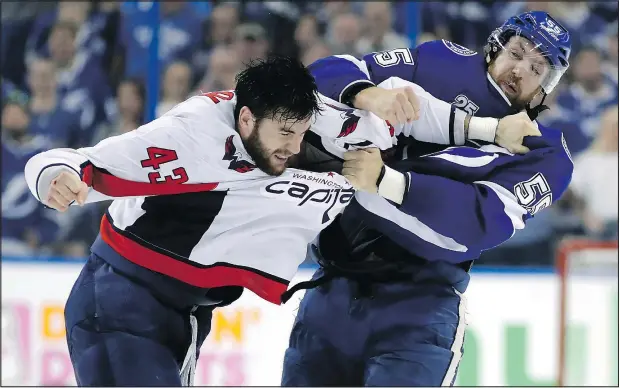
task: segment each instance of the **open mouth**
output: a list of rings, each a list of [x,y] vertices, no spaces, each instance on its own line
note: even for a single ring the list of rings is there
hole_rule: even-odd
[[[505,93],[512,95],[514,95],[518,94],[518,92],[517,87],[515,83],[511,81],[501,81],[501,86]]]

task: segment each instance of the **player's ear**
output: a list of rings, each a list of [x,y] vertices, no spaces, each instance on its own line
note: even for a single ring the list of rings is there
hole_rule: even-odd
[[[253,115],[251,111],[247,106],[243,106],[240,110],[239,114],[238,123],[238,129],[241,136],[244,139],[248,138],[252,132],[255,124],[255,120]]]

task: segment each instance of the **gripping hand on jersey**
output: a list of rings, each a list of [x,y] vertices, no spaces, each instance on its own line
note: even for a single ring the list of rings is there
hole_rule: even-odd
[[[414,91],[411,87],[404,87],[392,89],[385,89],[378,87],[370,87],[359,92],[355,97],[353,101],[355,108],[368,111],[373,113],[382,119],[388,121],[393,124],[405,124],[419,119],[420,115],[420,103],[418,98]]]
[[[522,144],[525,136],[541,136],[541,134],[536,123],[532,122],[527,113],[522,112],[514,115],[507,116],[499,120],[495,137],[495,143],[505,148],[513,153],[523,154],[529,152],[529,148]]]
[[[366,148],[353,151],[349,151],[344,154],[344,162],[342,171],[342,175],[347,178],[353,187],[357,190],[365,191],[371,193],[377,193],[377,187],[384,165],[379,148]]]
[[[481,118],[468,116],[469,122],[466,124],[467,130],[466,138],[483,140],[495,143],[513,153],[518,154],[524,154],[530,151],[523,143],[525,136],[542,136],[537,124],[531,121],[527,113],[522,112],[514,115],[507,116],[499,120],[492,118]]]
[[[81,206],[85,203],[88,193],[88,186],[80,180],[79,176],[73,173],[65,172],[61,172],[57,177],[53,179],[50,185],[47,196],[43,202],[48,206],[62,212],[66,211],[71,203],[75,201]]]

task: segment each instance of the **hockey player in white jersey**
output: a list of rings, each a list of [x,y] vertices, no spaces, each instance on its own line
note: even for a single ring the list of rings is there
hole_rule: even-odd
[[[244,287],[275,304],[305,256],[307,243],[347,204],[355,191],[341,175],[312,173],[286,168],[289,158],[299,152],[301,142],[320,106],[314,80],[301,63],[287,58],[274,57],[251,66],[239,74],[236,90],[208,93],[188,99],[161,117],[129,133],[106,139],[90,148],[51,150],[34,156],[26,165],[26,179],[33,194],[45,205],[63,211],[74,202],[78,204],[114,199],[102,221],[100,234],[90,249],[92,253],[73,287],[65,307],[67,340],[77,382],[84,386],[177,386],[190,383],[199,349],[208,332],[213,309],[230,303],[239,297]],[[386,128],[386,143],[391,140]]]
[[[208,333],[213,309],[234,302],[246,288],[276,305],[300,263],[305,259],[307,244],[348,204],[355,192],[346,178],[331,172],[319,173],[287,168],[290,158],[299,152],[304,134],[310,128],[335,155],[343,155],[346,149],[375,146],[385,150],[393,145],[394,128],[374,115],[350,109],[343,110],[339,103],[317,95],[313,78],[299,62],[277,57],[255,64],[239,74],[236,90],[208,93],[188,99],[158,119],[131,132],[102,141],[92,148],[51,150],[33,157],[26,166],[26,178],[31,191],[43,204],[64,212],[69,205],[114,199],[101,223],[100,235],[91,247],[91,254],[68,299],[65,312],[68,345],[78,385],[173,386],[190,383],[200,347]],[[399,127],[396,131],[440,143],[449,131],[464,130],[465,114],[450,115],[450,106],[419,90],[406,92],[412,105],[411,120],[420,118],[418,126]]]

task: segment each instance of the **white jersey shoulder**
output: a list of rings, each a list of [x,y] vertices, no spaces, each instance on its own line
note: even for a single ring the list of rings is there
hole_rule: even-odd
[[[179,120],[192,129],[194,135],[203,134],[211,138],[219,138],[224,137],[235,132],[234,108],[236,101],[236,97],[233,91],[221,91],[223,92],[206,93],[191,97],[175,106],[159,118],[165,120]],[[145,125],[147,126],[151,125],[156,126],[159,119]]]

